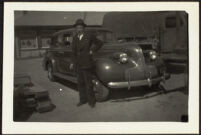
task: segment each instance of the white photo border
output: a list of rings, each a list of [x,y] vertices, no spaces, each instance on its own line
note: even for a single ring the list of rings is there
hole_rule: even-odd
[[[197,2],[4,2],[4,11],[3,44],[3,91],[2,100],[3,98],[2,109],[2,133],[5,134],[135,134],[150,134],[157,133],[159,134],[164,133],[169,134],[173,133],[176,134],[180,133],[182,134],[199,133],[199,3]],[[68,122],[64,123],[56,122],[14,122],[13,119],[13,85],[12,85],[14,73],[14,11],[17,10],[46,11],[123,11],[186,11],[189,16],[189,27],[188,31],[189,37],[189,106],[188,110],[189,118],[189,122],[120,122],[83,122],[81,123],[77,122],[72,123]]]

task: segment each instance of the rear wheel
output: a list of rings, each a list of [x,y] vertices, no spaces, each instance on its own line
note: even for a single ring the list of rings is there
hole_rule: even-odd
[[[97,101],[100,102],[107,100],[109,96],[109,89],[103,85],[100,81],[96,80],[93,80],[93,89],[95,92],[95,96]]]
[[[48,70],[47,70],[48,72],[48,76],[49,80],[54,82],[55,80],[56,82],[56,79],[54,75],[53,74],[53,68],[51,64],[48,64]]]

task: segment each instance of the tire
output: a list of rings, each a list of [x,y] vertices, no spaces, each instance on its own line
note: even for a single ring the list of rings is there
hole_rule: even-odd
[[[151,88],[152,90],[159,89],[160,85],[160,82],[157,83],[152,85]]]
[[[151,91],[158,89],[159,89],[160,83],[159,81],[158,83],[154,84],[151,86],[142,86],[144,90],[145,88],[147,91],[147,89]]]
[[[48,64],[47,70],[48,72],[48,79],[53,82],[57,81],[56,80],[55,76],[53,74],[53,68],[51,64]]]
[[[96,101],[101,102],[107,100],[109,96],[109,89],[103,85],[100,81],[96,80],[93,80],[93,90],[95,91],[95,95]]]

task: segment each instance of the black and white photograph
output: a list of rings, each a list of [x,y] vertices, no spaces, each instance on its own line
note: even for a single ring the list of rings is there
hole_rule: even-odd
[[[49,8],[47,5],[42,8],[45,3],[40,3],[41,7],[36,10],[32,7],[29,9],[26,4],[32,3],[15,3],[20,8],[12,8],[12,15],[11,19],[13,26],[12,34],[4,38],[4,41],[10,38],[13,38],[9,45],[11,52],[5,52],[7,47],[4,43],[4,59],[8,56],[12,57],[13,62],[7,70],[8,75],[5,79],[10,79],[14,82],[8,82],[4,84],[3,94],[8,93],[6,87],[9,83],[12,93],[10,97],[9,108],[11,114],[5,118],[14,124],[23,123],[27,128],[29,123],[36,125],[46,123],[51,124],[54,128],[54,123],[71,124],[88,124],[97,123],[97,128],[100,123],[106,125],[110,123],[119,123],[117,128],[121,128],[121,124],[132,123],[136,124],[141,123],[143,128],[143,123],[157,123],[161,127],[165,123],[170,123],[180,125],[178,129],[191,123],[198,112],[192,118],[192,108],[198,108],[199,100],[194,105],[199,94],[198,84],[192,84],[192,74],[194,79],[198,67],[190,63],[192,58],[190,55],[198,56],[195,48],[200,46],[196,41],[194,45],[192,43],[198,36],[190,35],[192,24],[190,19],[194,19],[191,12],[184,8],[164,9],[155,10],[151,4],[152,10],[139,10],[135,2],[132,3],[136,10],[127,4],[131,11],[118,5],[120,9],[108,10],[112,3],[104,5],[105,9],[97,8],[97,11],[90,7],[90,2],[87,10],[86,6],[83,10],[77,8],[78,3],[72,3],[71,7],[73,10],[68,9],[64,10],[70,4],[63,2],[54,6],[49,3]],[[69,133],[60,129],[58,133]],[[192,7],[196,7],[196,3],[191,3]],[[192,49],[195,53],[189,50],[192,46],[196,47]],[[4,108],[6,104],[3,99]],[[10,68],[13,72],[8,72]],[[46,132],[43,133],[50,133],[51,130]],[[46,129],[51,128],[47,125]],[[10,2],[12,7],[14,3]],[[187,3],[183,4],[187,7]],[[194,90],[194,94],[190,93]]]

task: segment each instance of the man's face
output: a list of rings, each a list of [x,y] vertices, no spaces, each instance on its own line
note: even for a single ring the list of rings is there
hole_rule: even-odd
[[[84,31],[84,26],[80,25],[77,25],[76,27],[76,31],[78,34],[82,34]]]

